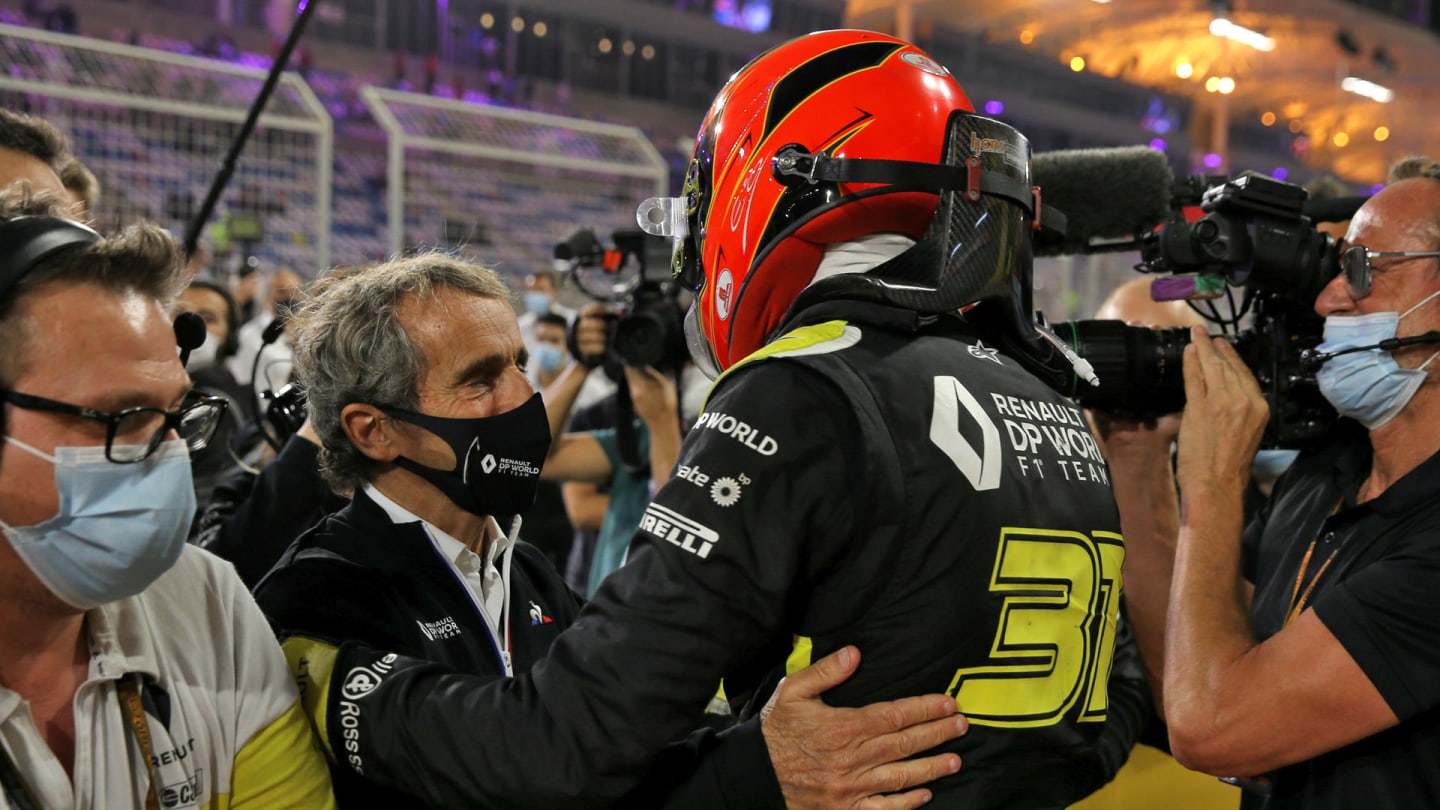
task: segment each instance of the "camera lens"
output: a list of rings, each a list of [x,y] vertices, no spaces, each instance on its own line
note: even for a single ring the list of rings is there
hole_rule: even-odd
[[[1087,320],[1053,324],[1054,332],[1092,365],[1100,381],[1098,388],[1076,380],[1072,393],[1081,405],[1125,416],[1148,418],[1181,410],[1184,406],[1183,351],[1190,339],[1188,330],[1183,327],[1156,329],[1129,326],[1118,320]]]

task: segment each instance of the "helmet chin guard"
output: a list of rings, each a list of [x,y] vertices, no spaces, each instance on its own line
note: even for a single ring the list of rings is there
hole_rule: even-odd
[[[791,313],[822,301],[839,299],[868,300],[929,314],[958,314],[965,308],[965,318],[1007,348],[1027,369],[1058,390],[1066,386],[1073,372],[1089,379],[1088,365],[1033,319],[1032,279],[1033,269],[1032,234],[1045,224],[1063,229],[1063,215],[1041,205],[1039,189],[1030,185],[1030,144],[1022,134],[1000,121],[958,110],[950,116],[942,165],[932,165],[887,161],[852,160],[849,173],[841,161],[820,161],[810,170],[817,176],[852,181],[887,182],[906,187],[919,184],[940,190],[940,202],[928,231],[912,248],[863,274],[838,275],[815,282],[797,297]]]

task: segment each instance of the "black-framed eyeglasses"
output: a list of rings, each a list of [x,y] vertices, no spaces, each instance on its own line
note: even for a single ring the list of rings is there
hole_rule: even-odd
[[[1380,258],[1398,258],[1435,257],[1440,256],[1440,250],[1428,251],[1373,251],[1359,245],[1347,247],[1340,253],[1341,270],[1346,280],[1351,296],[1357,300],[1365,297],[1370,292],[1372,276],[1370,260]]]
[[[204,449],[215,433],[227,404],[223,398],[191,392],[182,406],[174,411],[145,407],[135,407],[113,412],[103,411],[10,390],[0,390],[0,399],[22,409],[60,413],[88,418],[106,425],[106,458],[111,462],[124,464],[145,461],[159,446],[172,428],[191,452]]]

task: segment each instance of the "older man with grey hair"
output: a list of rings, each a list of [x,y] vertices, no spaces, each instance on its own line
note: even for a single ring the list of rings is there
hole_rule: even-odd
[[[498,798],[487,792],[485,753],[455,749],[456,761],[437,757],[427,764],[424,795],[402,793],[369,780],[369,773],[400,761],[379,733],[360,733],[352,720],[387,697],[373,692],[402,655],[451,669],[472,687],[507,676],[526,677],[565,628],[632,646],[638,656],[659,639],[639,638],[602,611],[580,618],[580,603],[540,551],[518,540],[518,519],[507,534],[495,519],[527,510],[551,442],[546,408],[525,375],[526,353],[506,287],[492,271],[441,254],[429,254],[334,273],[322,279],[298,314],[296,369],[308,393],[311,419],[323,445],[321,465],[334,486],[354,492],[351,503],[300,538],[256,589],[257,598],[279,632],[312,718],[330,753],[340,807],[508,806],[607,806],[632,790],[627,807],[655,801],[677,784],[753,779],[756,762],[766,768],[767,739],[782,780],[835,779],[867,794],[904,788],[948,772],[938,758],[889,764],[957,734],[953,699],[931,696],[862,709],[830,709],[816,696],[848,674],[834,656],[799,674],[767,720],[763,739],[757,722],[721,742],[702,732],[666,751],[625,751],[625,764],[596,775],[592,763],[547,755],[558,734],[577,741],[579,751],[600,753],[619,729],[650,724],[652,717],[597,713],[571,718],[565,730],[546,722],[517,728],[486,717],[456,717],[512,752],[533,750],[551,788]],[[448,732],[436,727],[432,740],[442,749]],[[699,726],[703,706],[695,706],[688,722]],[[658,756],[664,765],[646,776]],[[849,778],[858,770],[872,781]]]

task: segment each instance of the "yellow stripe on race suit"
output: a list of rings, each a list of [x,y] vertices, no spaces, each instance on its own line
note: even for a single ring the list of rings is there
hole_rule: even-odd
[[[236,755],[231,780],[231,794],[214,796],[208,806],[209,810],[268,810],[281,808],[299,810],[332,810],[335,806],[328,767],[298,701],[244,744]]]
[[[767,344],[743,359],[724,372],[716,379],[707,395],[707,403],[710,394],[720,382],[740,368],[753,362],[774,357],[816,354],[839,350],[854,345],[860,339],[860,330],[841,319],[798,328]]]
[[[792,650],[786,660],[786,675],[792,675],[810,666],[813,662],[813,645],[811,637],[795,636]]]
[[[323,748],[324,753],[330,760],[335,761],[335,753],[328,736],[327,713],[328,693],[338,647],[331,643],[304,636],[290,636],[282,644],[282,648],[299,691],[301,706]]]

